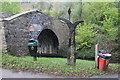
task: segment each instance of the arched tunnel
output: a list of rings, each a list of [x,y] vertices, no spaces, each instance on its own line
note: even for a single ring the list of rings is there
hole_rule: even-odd
[[[58,53],[58,49],[59,43],[58,39],[56,35],[52,30],[48,29],[45,29],[39,34],[38,39],[39,43],[38,50],[38,55],[41,55],[43,56],[46,55],[44,56],[49,55],[54,55]]]

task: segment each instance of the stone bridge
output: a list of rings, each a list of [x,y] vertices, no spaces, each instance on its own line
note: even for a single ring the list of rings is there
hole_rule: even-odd
[[[61,56],[62,55],[66,55],[67,51],[67,47],[68,41],[69,30],[66,24],[61,22],[57,19],[49,16],[41,12],[36,10],[31,10],[33,11],[29,11],[18,14],[13,15],[15,14],[4,13],[0,13],[0,28],[1,32],[0,36],[2,36],[2,52],[4,53],[8,53],[17,56],[24,56],[29,54],[27,43],[28,43],[29,39],[31,39],[31,37],[29,31],[28,26],[30,22],[30,21],[34,15],[37,15],[37,18],[41,24],[41,26],[45,27],[45,29],[40,32],[38,33],[40,34],[36,34],[36,38],[38,39],[40,45],[38,47],[38,53],[41,54],[57,55]]]

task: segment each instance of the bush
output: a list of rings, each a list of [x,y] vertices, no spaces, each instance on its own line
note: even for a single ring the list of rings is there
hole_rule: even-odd
[[[90,48],[85,50],[84,49],[80,50],[77,51],[77,55],[79,58],[86,59],[90,59],[90,60],[94,59],[95,55],[95,50],[94,46]]]
[[[76,32],[76,38],[77,48],[76,46],[77,50],[85,49],[90,48],[91,48],[92,44],[94,40],[93,38],[95,33],[93,31],[93,26],[95,25],[89,24],[88,24],[85,22],[84,21],[84,25],[80,26],[77,27]]]

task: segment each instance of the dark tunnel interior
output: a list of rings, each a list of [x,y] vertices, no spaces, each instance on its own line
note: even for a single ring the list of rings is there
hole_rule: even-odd
[[[39,44],[38,49],[38,54],[40,55],[44,55],[47,54],[45,55],[50,54],[57,54],[58,52],[58,48],[59,44],[58,39],[56,35],[52,30],[46,29],[42,31],[38,37]]]

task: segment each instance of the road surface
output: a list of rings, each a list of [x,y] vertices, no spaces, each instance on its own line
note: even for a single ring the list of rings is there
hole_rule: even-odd
[[[55,76],[42,73],[38,73],[26,72],[22,72],[24,71],[17,72],[10,70],[0,68],[1,71],[2,69],[2,78],[63,78],[61,77]]]
[[[119,78],[119,80],[120,80],[120,74],[116,74],[112,75],[100,75],[89,77],[92,78]]]
[[[5,78],[66,78],[68,77],[63,77],[50,75],[42,73],[38,73],[26,72],[22,72],[24,71],[17,72],[10,70],[0,68],[0,71],[2,71],[2,76],[0,77]],[[100,75],[89,77],[92,78],[119,78],[119,80],[120,80],[120,74],[118,75],[119,74],[116,74],[112,75]],[[74,78],[75,78],[75,77],[74,76]],[[78,78],[78,77],[77,76],[77,78]]]

